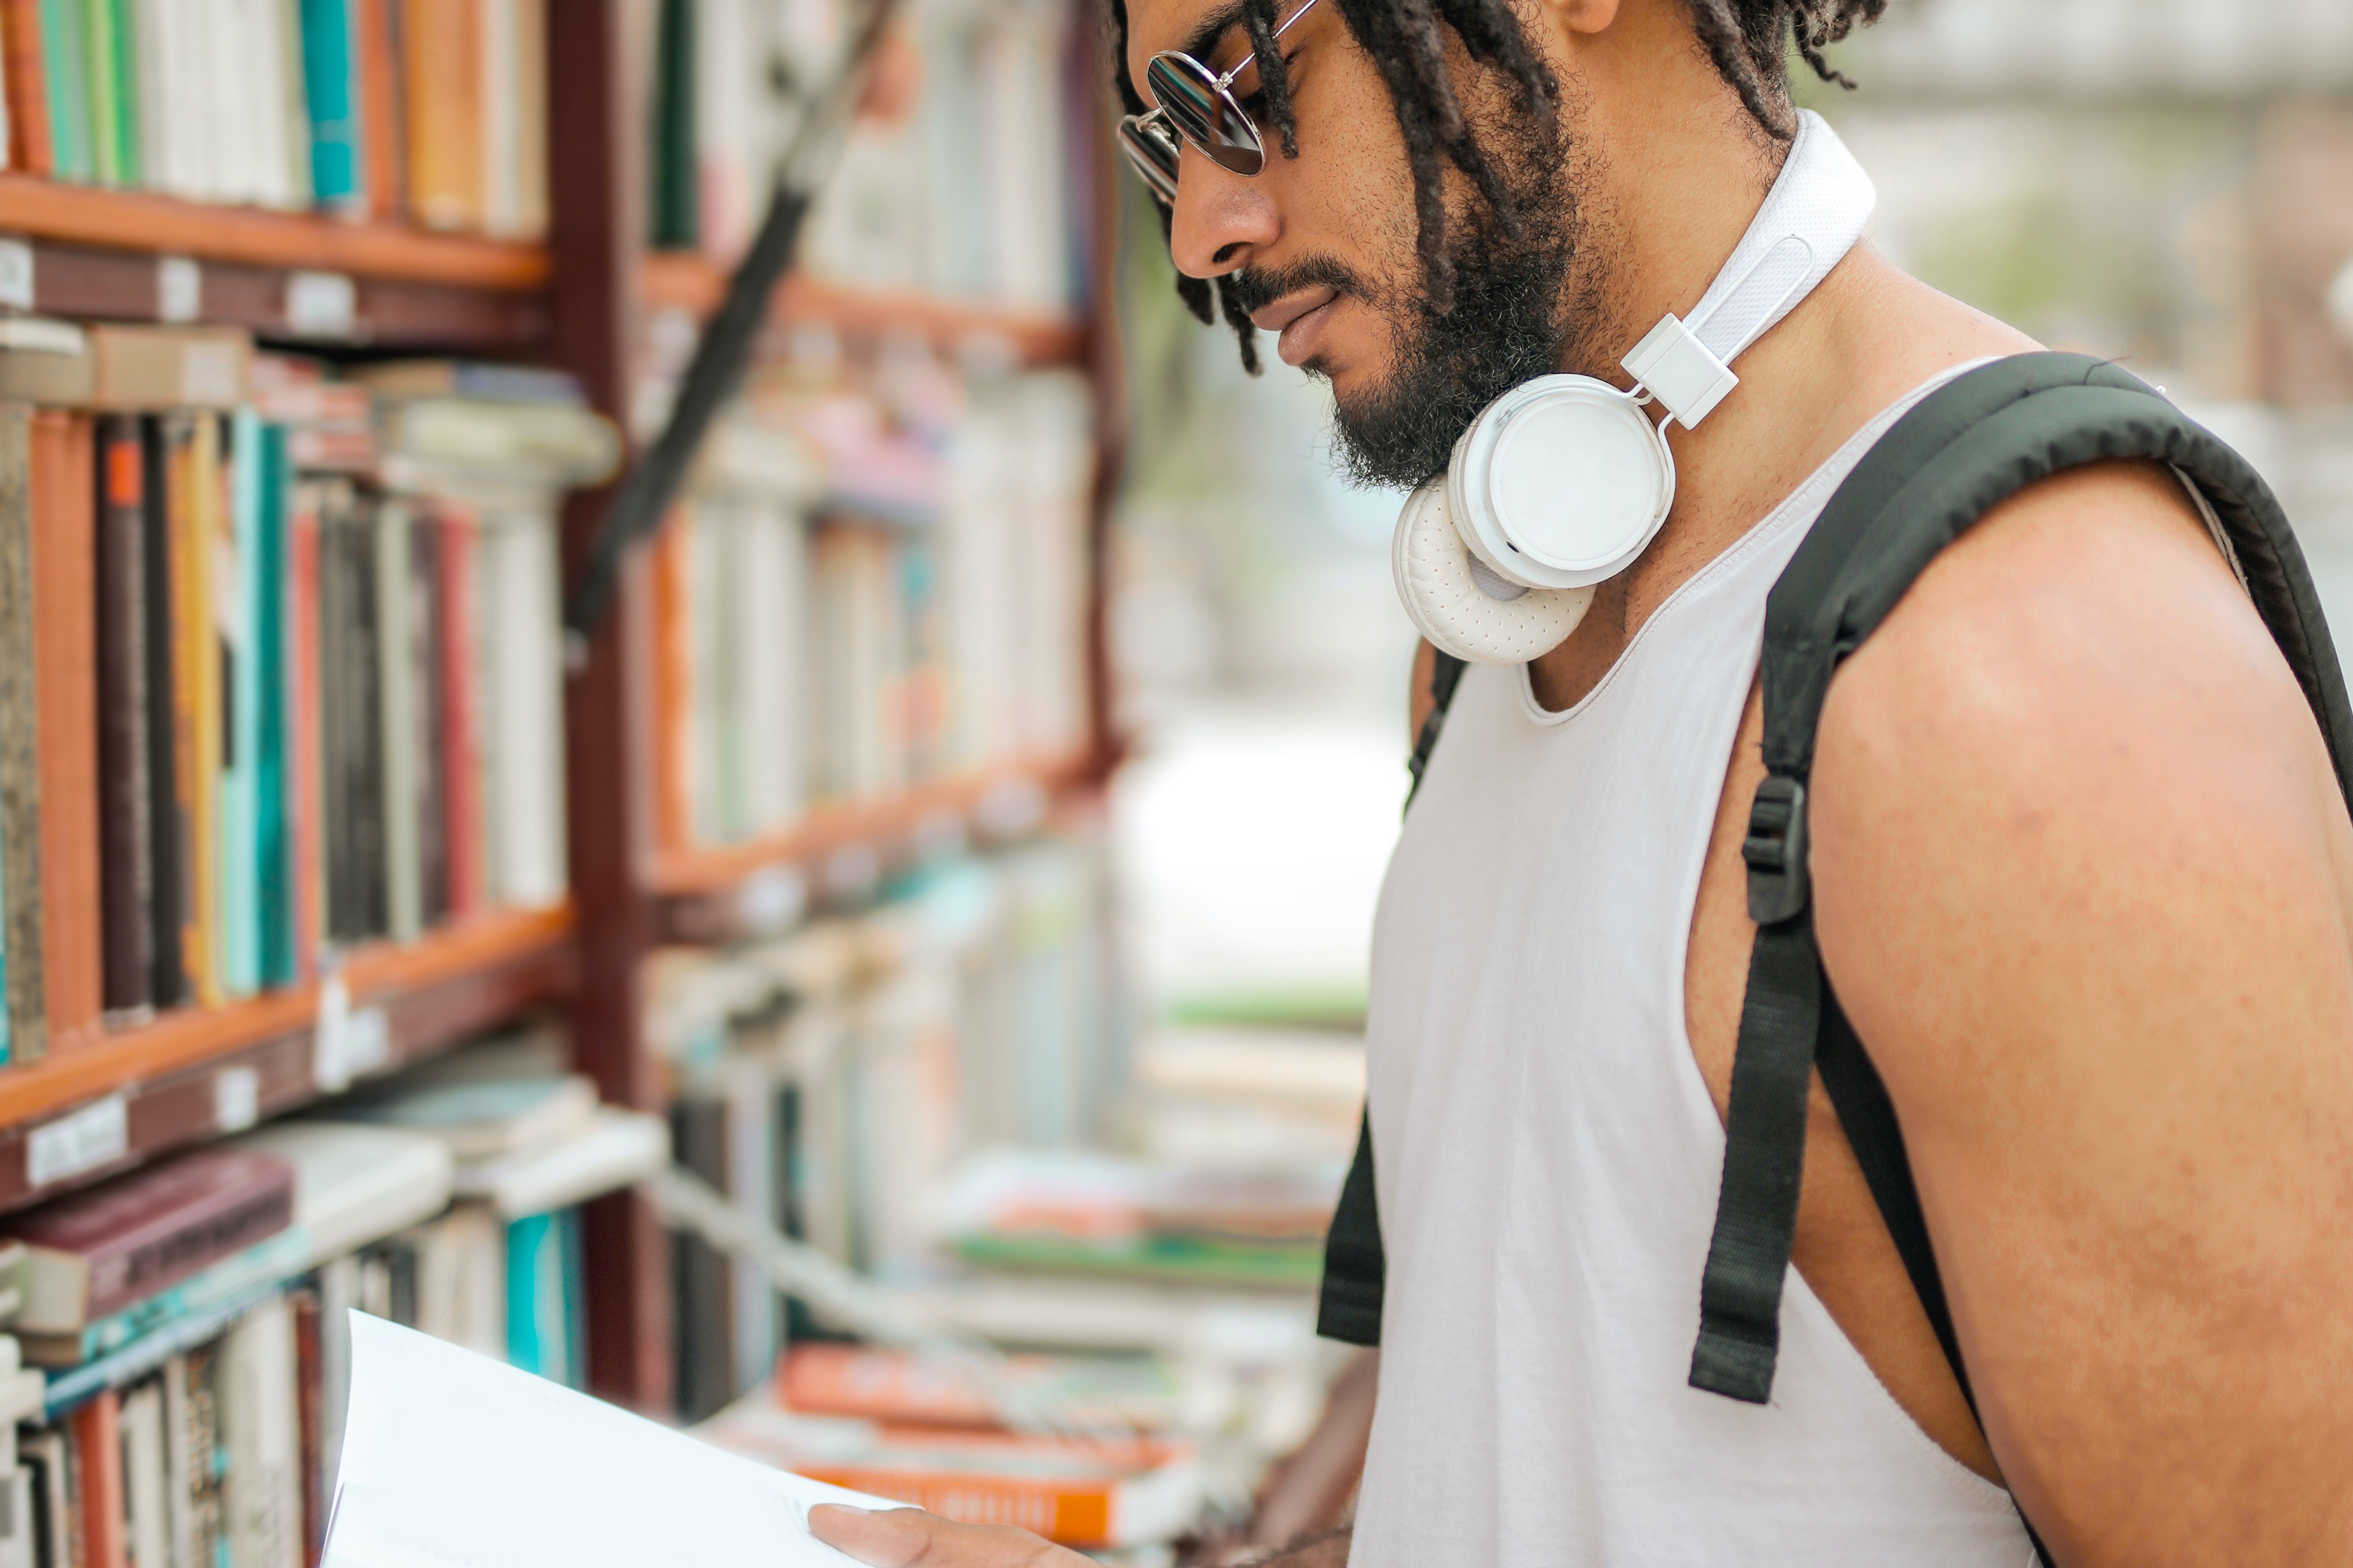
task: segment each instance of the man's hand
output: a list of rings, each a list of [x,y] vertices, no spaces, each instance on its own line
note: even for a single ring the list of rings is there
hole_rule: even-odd
[[[809,1510],[808,1523],[813,1535],[871,1568],[1092,1568],[1086,1558],[1012,1527],[961,1524],[912,1508],[874,1511],[823,1503]]]

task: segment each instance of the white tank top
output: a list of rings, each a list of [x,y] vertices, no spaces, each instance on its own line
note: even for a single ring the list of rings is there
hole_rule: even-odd
[[[2034,1560],[2008,1494],[1952,1460],[1895,1403],[1799,1275],[1788,1276],[1773,1403],[1756,1407],[1687,1386],[1725,1139],[1687,1037],[1683,1004],[1689,926],[1731,749],[1758,663],[1767,592],[1835,489],[1873,442],[1940,377],[1888,408],[1745,537],[1672,595],[1583,701],[1557,714],[1539,708],[1522,667],[1469,668],[1385,879],[1377,916],[1368,1026],[1372,1137],[1387,1270],[1378,1398],[1351,1560],[1353,1568],[1481,1568],[1536,1563],[1842,1568],[2020,1568]]]

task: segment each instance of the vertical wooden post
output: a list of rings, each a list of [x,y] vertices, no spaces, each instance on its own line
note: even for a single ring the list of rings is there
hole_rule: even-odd
[[[574,1018],[575,1060],[613,1103],[654,1110],[658,1093],[643,1043],[642,963],[654,937],[653,910],[641,887],[648,843],[648,596],[641,561],[628,570],[616,601],[570,678],[566,698],[567,804],[571,883],[577,910],[582,975]],[[636,301],[644,246],[645,18],[642,0],[565,0],[549,8],[554,351],[557,362],[578,378],[592,405],[626,427],[639,338]],[[650,1413],[668,1413],[673,1402],[666,1236],[647,1204],[626,1193],[589,1205],[585,1225],[589,1382],[596,1394]],[[610,491],[574,496],[563,518],[566,582],[576,581]]]
[[[1085,629],[1089,724],[1088,774],[1097,784],[1107,781],[1125,754],[1128,742],[1118,726],[1109,618],[1116,503],[1123,481],[1128,438],[1125,363],[1118,331],[1121,215],[1128,175],[1112,142],[1111,128],[1118,111],[1112,88],[1109,31],[1095,6],[1079,5],[1065,68],[1073,123],[1065,123],[1075,166],[1068,186],[1076,195],[1073,216],[1085,234],[1085,363],[1094,393],[1096,467],[1090,500],[1084,567],[1087,601]]]

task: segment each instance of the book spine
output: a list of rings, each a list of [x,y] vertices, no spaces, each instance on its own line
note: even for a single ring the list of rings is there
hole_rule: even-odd
[[[250,410],[239,410],[228,422],[227,458],[223,486],[227,501],[212,559],[216,575],[211,597],[220,651],[222,709],[218,845],[220,984],[225,996],[248,996],[259,989],[260,966],[258,761],[261,710],[259,668],[255,636],[259,618],[259,540],[263,481],[260,422]]]
[[[455,919],[480,911],[486,903],[480,721],[475,670],[477,532],[473,517],[464,509],[452,503],[439,510],[440,609],[439,683],[442,707],[442,786],[445,822],[448,913]]]
[[[303,1568],[320,1568],[331,1510],[334,1478],[325,1460],[332,1445],[327,1425],[326,1307],[319,1291],[305,1289],[289,1298],[294,1315],[299,1468],[302,1522],[301,1542]]]
[[[185,441],[177,445],[173,514],[176,676],[174,715],[185,823],[183,856],[186,872],[182,951],[195,1001],[209,1008],[221,1000],[218,952],[220,891],[218,848],[219,773],[222,751],[222,656],[214,578],[215,552],[220,543],[221,476],[218,421],[207,415],[186,416]]]
[[[82,1568],[128,1568],[124,1529],[124,1497],[119,1394],[107,1387],[73,1412],[69,1419],[71,1461],[77,1486]]]
[[[146,500],[148,446],[136,416],[111,415],[99,418],[94,445],[98,497],[99,734],[101,784],[100,847],[106,1009],[123,1018],[142,1015],[154,1000],[155,958],[153,784],[151,775],[151,648],[149,510]]]
[[[44,76],[52,142],[53,172],[58,180],[87,183],[91,176],[90,127],[87,95],[87,72],[83,39],[83,0],[39,0]]]
[[[98,551],[91,426],[88,417],[46,409],[33,415],[29,454],[34,560],[33,601],[37,663],[44,921],[49,1049],[68,1051],[97,1038],[104,1008],[105,930],[102,910],[100,802]]]
[[[419,926],[433,927],[446,918],[449,902],[447,851],[446,715],[440,675],[445,631],[440,584],[439,545],[442,534],[437,510],[427,504],[411,512],[406,655],[413,707],[409,732],[414,759],[410,773],[415,786]]]
[[[126,1549],[131,1568],[169,1568],[171,1539],[164,1400],[159,1379],[149,1378],[122,1392],[120,1408],[124,1489]]]
[[[45,75],[40,0],[5,0],[0,5],[0,28],[5,28],[5,81],[8,100],[10,167],[30,174],[46,177],[54,174],[47,82]]]
[[[301,1568],[303,1554],[298,1367],[292,1310],[284,1300],[271,1300],[253,1308],[230,1331],[223,1345],[220,1374],[222,1440],[228,1458],[224,1479],[224,1510],[229,1562],[237,1568]]]
[[[406,505],[387,500],[378,511],[375,532],[376,647],[381,709],[376,754],[382,763],[383,864],[389,933],[396,941],[413,942],[422,931],[421,826],[419,818],[417,694],[415,690],[410,514]]]
[[[90,133],[90,174],[96,183],[115,187],[125,183],[120,137],[121,113],[117,92],[121,81],[116,68],[113,24],[115,16],[113,0],[81,0],[83,63],[86,75],[85,96]]]
[[[1009,1525],[1072,1547],[1099,1548],[1112,1544],[1116,1482],[1026,1478],[970,1472],[928,1473],[900,1468],[819,1462],[797,1472],[809,1479],[865,1492],[970,1523]]]
[[[0,405],[0,916],[5,923],[5,1003],[9,1030],[9,1060],[36,1061],[46,1054],[47,1018],[45,980],[37,657],[35,629],[33,524],[28,469],[30,410],[23,404]]]
[[[353,0],[352,23],[354,32],[354,68],[360,100],[364,192],[368,215],[380,219],[396,217],[406,211],[402,175],[404,140],[398,49],[396,28],[399,0]]]
[[[293,490],[288,523],[285,624],[290,650],[284,665],[289,771],[286,795],[291,848],[291,934],[296,977],[307,981],[314,973],[317,944],[323,931],[326,874],[323,805],[321,796],[322,725],[320,488],[306,484]]]
[[[479,45],[473,10],[459,0],[402,0],[402,26],[408,106],[410,205],[416,216],[429,227],[452,230],[478,229],[481,216],[479,139]]]
[[[290,748],[290,643],[286,617],[289,609],[288,517],[293,487],[285,428],[271,425],[261,428],[257,456],[259,468],[256,533],[248,581],[249,630],[254,671],[257,925],[259,983],[269,987],[288,986],[299,977],[298,909],[293,820],[297,808]]]
[[[354,56],[353,0],[301,0],[301,42],[309,119],[312,193],[319,205],[333,210],[361,210],[365,206],[363,108]]]

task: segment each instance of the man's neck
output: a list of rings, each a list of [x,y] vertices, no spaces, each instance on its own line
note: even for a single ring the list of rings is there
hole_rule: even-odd
[[[2031,350],[2031,340],[1909,279],[1866,244],[1860,246],[1789,316],[1736,362],[1741,383],[1697,431],[1672,427],[1667,437],[1676,465],[1675,502],[1661,532],[1631,568],[1599,585],[1592,607],[1571,639],[1531,664],[1531,676],[1538,702],[1554,711],[1575,704],[1600,680],[1657,605],[1757,524],[1878,412],[1937,372],[1974,358]],[[1715,273],[1712,266],[1688,299],[1658,310],[1687,310]],[[1716,266],[1738,241],[1736,230],[1717,255]]]

